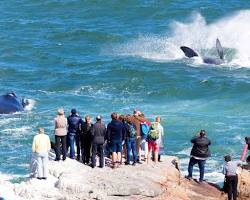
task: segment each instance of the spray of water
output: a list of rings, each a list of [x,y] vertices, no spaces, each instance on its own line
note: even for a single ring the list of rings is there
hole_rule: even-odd
[[[205,18],[198,13],[192,14],[188,22],[174,22],[170,25],[170,29],[166,35],[144,35],[126,43],[115,47],[115,52],[120,55],[141,57],[152,60],[170,61],[184,58],[184,53],[180,50],[180,46],[189,46],[195,50],[202,56],[217,56],[215,48],[215,44],[216,38],[219,38],[225,51],[225,56],[226,66],[250,67],[250,25],[249,21],[250,15],[250,10],[244,10],[218,20],[210,24],[206,22]],[[201,64],[200,60],[196,60],[194,64]]]

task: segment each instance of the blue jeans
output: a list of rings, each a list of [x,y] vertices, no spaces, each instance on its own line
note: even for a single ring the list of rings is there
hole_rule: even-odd
[[[200,174],[200,179],[198,180],[203,181],[204,177],[205,167],[206,160],[202,160],[196,159],[193,157],[191,157],[189,162],[188,171],[188,177],[192,177],[193,167],[194,165],[198,163]]]
[[[75,157],[75,148],[76,134],[72,133],[69,133],[68,135],[68,139],[70,151],[70,158],[74,159]]]
[[[126,139],[127,157],[127,161],[129,164],[130,160],[130,153],[132,149],[133,158],[133,160],[135,163],[137,159],[136,144],[136,139],[134,138],[130,138]]]

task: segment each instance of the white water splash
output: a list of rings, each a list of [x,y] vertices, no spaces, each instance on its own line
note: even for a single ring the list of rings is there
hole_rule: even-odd
[[[27,106],[26,105],[24,110],[26,111],[30,111],[34,108],[36,101],[32,99],[27,99],[29,103]]]
[[[124,44],[118,45],[114,50],[118,55],[133,56],[140,57],[152,60],[159,61],[177,60],[185,57],[179,47],[184,45],[192,48],[201,55],[213,56],[217,56],[215,45],[216,38],[219,38],[225,51],[225,58],[226,62],[224,65],[228,66],[246,67],[250,67],[250,25],[249,21],[250,15],[250,10],[244,10],[238,12],[233,15],[223,18],[210,24],[207,23],[204,17],[196,13],[192,15],[189,22],[173,22],[167,32],[171,34],[152,36],[144,35],[137,38]],[[194,62],[195,66],[201,64],[201,60],[197,59]]]

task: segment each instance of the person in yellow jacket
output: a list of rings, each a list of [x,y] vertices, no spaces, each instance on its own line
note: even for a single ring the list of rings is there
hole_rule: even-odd
[[[38,130],[38,134],[35,136],[34,137],[32,147],[32,152],[36,155],[38,166],[38,179],[47,179],[48,167],[47,168],[48,162],[48,153],[51,148],[51,144],[50,141],[49,136],[44,133],[44,128],[39,128]]]

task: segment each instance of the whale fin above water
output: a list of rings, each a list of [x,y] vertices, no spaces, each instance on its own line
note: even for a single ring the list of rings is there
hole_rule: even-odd
[[[181,46],[180,48],[184,53],[186,57],[190,58],[198,56],[198,55],[194,50],[190,48],[185,46]]]
[[[222,59],[223,61],[224,57],[224,54],[223,49],[220,42],[218,38],[216,40],[216,47],[218,54],[221,60]]]

